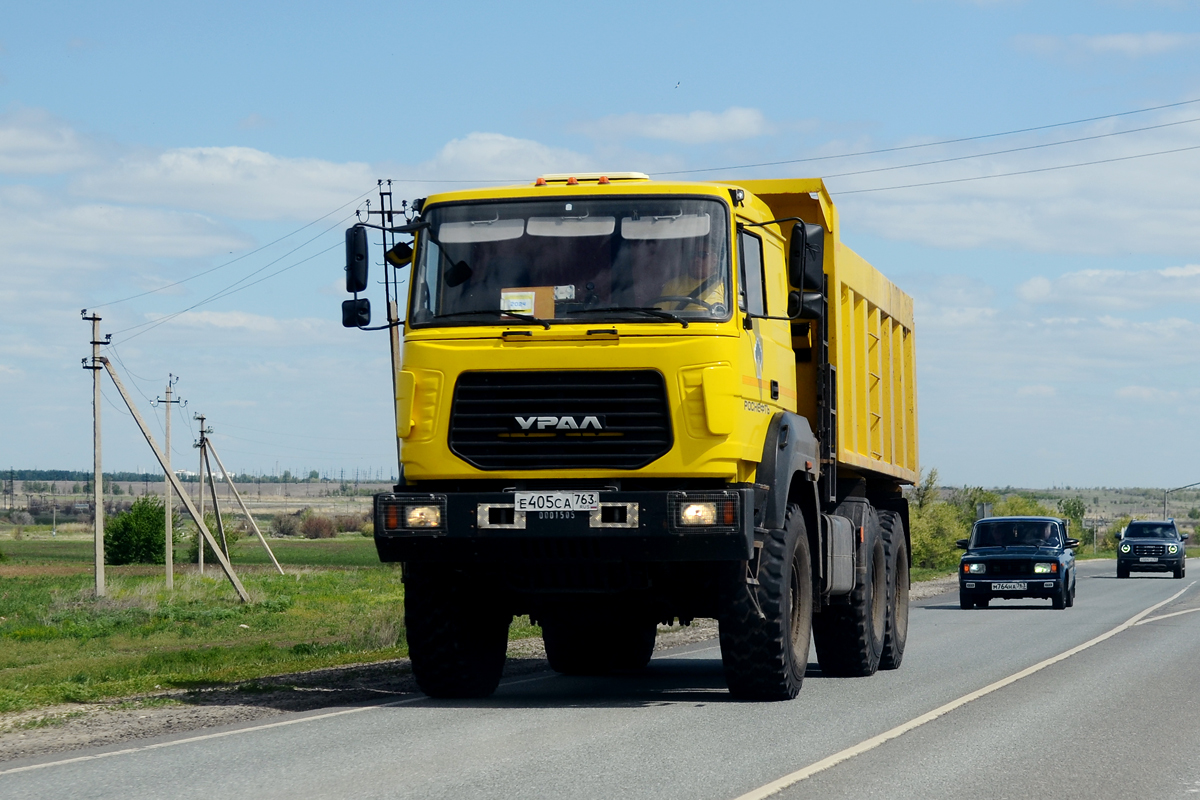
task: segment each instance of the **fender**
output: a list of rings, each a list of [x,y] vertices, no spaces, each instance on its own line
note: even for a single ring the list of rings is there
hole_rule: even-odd
[[[819,476],[819,445],[806,418],[790,412],[782,411],[775,414],[770,423],[764,444],[763,454],[757,470],[756,482],[769,488],[761,524],[766,529],[781,529],[784,524],[792,479],[798,473],[803,474],[806,481],[815,482]]]

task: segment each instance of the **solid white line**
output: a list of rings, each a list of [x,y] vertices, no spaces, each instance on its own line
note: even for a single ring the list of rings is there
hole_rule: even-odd
[[[1193,608],[1185,610],[1157,616],[1143,619],[1136,623],[1136,625],[1140,625],[1181,615],[1200,611],[1200,608]]]
[[[772,782],[739,796],[736,800],[762,800],[827,769],[878,747],[975,700],[1005,687],[1102,642],[1135,625],[1149,614],[1176,599],[1197,583],[1194,581],[1171,597],[1144,610],[1120,625],[1084,643],[943,705],[874,737],[870,738]]]
[[[83,756],[3,770],[0,770],[0,776],[95,760],[171,747],[184,744],[238,735],[251,732],[284,727],[317,720],[325,719],[411,703],[428,698],[423,695],[393,702],[358,707],[271,723],[179,739],[147,745]]]

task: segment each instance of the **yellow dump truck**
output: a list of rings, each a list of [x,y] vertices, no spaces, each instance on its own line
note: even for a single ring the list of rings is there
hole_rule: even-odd
[[[838,214],[821,179],[794,179],[699,183],[655,181],[640,173],[545,175],[527,185],[438,193],[396,212],[385,195],[375,216],[347,231],[347,288],[357,294],[342,306],[345,326],[368,327],[368,240],[382,234],[391,342],[401,480],[374,500],[375,540],[381,560],[403,563],[407,636],[414,674],[424,692],[439,697],[487,696],[499,683],[512,616],[526,613],[542,627],[549,665],[566,674],[644,669],[651,657],[658,625],[716,618],[727,686],[739,698],[785,699],[797,696],[809,658],[810,632],[824,675],[861,676],[900,666],[907,634],[909,554],[907,506],[900,489],[918,480],[913,301],[841,241]]]

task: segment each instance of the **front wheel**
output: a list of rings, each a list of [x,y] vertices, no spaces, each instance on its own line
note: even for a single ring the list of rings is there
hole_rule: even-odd
[[[479,698],[491,695],[499,683],[506,658],[507,640],[511,616],[496,607],[495,599],[474,575],[450,565],[428,563],[407,563],[405,570],[405,625],[413,674],[422,691],[434,698]]]
[[[965,610],[970,610],[974,608],[975,604],[973,600],[968,597],[964,595],[960,594],[960,609]]]
[[[800,691],[807,667],[810,643],[813,605],[812,572],[808,539],[801,509],[796,505],[788,505],[783,529],[769,531],[764,538],[757,573],[758,586],[748,585],[745,562],[736,565],[737,571],[728,573],[721,603],[719,635],[724,670],[730,693],[738,698],[760,700],[784,700],[794,698]]]
[[[1125,579],[1129,578],[1130,572],[1128,566],[1124,565],[1118,564],[1117,569],[1117,579]]]
[[[1173,577],[1176,579],[1182,579],[1185,574],[1185,568],[1182,563],[1173,569]]]

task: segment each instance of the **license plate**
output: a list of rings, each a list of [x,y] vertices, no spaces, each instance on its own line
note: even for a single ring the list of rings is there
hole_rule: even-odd
[[[592,491],[546,491],[542,492],[514,492],[514,507],[516,511],[591,511],[600,509],[598,492]]]
[[[1158,562],[1159,559],[1156,557],[1140,557],[1138,562],[1147,563]]]
[[[1027,590],[1027,582],[992,582],[992,589],[995,591],[1023,591]]]

